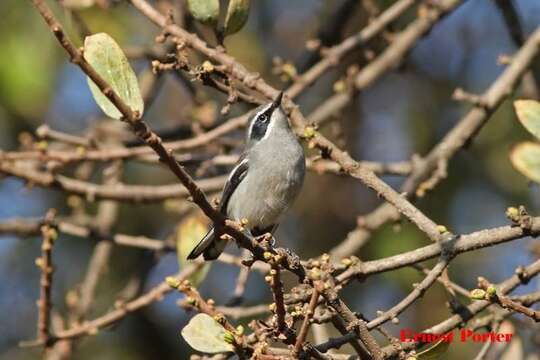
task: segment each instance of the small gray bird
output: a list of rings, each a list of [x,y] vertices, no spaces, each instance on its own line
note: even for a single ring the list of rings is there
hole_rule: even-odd
[[[287,116],[280,106],[283,94],[281,92],[275,101],[259,106],[250,120],[247,135],[247,144],[246,149],[229,176],[222,193],[220,204],[220,211],[229,218],[238,221],[244,219],[248,221],[246,227],[254,237],[275,230],[281,216],[291,205],[301,189],[305,173],[305,159],[303,149],[290,127]],[[219,257],[226,245],[226,240],[221,239],[212,228],[208,233],[189,254],[188,259],[195,259],[202,253],[205,260],[213,260]]]

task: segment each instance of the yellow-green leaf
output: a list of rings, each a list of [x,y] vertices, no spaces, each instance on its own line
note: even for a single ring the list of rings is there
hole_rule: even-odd
[[[199,21],[206,24],[211,25],[217,25],[219,17],[219,0],[188,0],[188,7],[189,11],[194,18]]]
[[[540,183],[540,144],[529,142],[522,142],[513,147],[510,153],[510,159],[514,167],[525,176],[531,180]]]
[[[144,108],[144,103],[140,91],[136,76],[121,48],[108,34],[103,33],[99,33],[94,35],[86,37],[84,44],[84,58],[107,82],[118,95],[132,110],[137,111],[142,115]],[[91,79],[87,78],[90,89],[96,102],[106,115],[115,119],[119,119],[123,116],[118,110],[93,82]]]
[[[198,351],[208,353],[220,353],[233,351],[233,346],[224,340],[228,332],[220,324],[207,314],[202,313],[194,316],[182,330],[181,335],[191,347]]]
[[[188,261],[187,257],[192,250],[206,234],[208,230],[208,221],[206,217],[204,217],[198,213],[192,213],[184,218],[177,227],[176,236],[177,255],[180,267],[181,268],[185,267]],[[197,271],[190,276],[189,280],[196,288],[204,279],[210,268],[210,262],[207,263]]]
[[[94,5],[95,4],[95,0],[62,0],[62,4],[65,8],[72,9],[82,9],[90,7]]]
[[[444,354],[448,349],[451,343],[442,339],[437,342],[431,346],[421,352],[417,353],[416,358],[418,360],[436,360],[440,359],[442,354]]]
[[[247,21],[249,13],[250,7],[250,0],[230,0],[227,10],[224,26],[224,35],[230,35],[235,33],[242,29]]]
[[[540,139],[540,102],[533,100],[518,100],[514,102],[514,105],[518,119],[525,128],[538,139]]]

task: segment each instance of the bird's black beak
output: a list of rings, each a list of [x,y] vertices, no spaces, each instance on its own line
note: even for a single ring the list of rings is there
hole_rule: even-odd
[[[272,104],[272,108],[274,109],[278,108],[281,104],[283,96],[283,92],[280,92],[276,98],[273,102]]]

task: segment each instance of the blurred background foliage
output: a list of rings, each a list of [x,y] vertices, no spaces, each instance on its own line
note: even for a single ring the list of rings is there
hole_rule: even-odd
[[[324,131],[358,159],[380,161],[409,160],[414,153],[425,154],[465,113],[470,106],[451,100],[452,91],[458,87],[481,94],[505,68],[497,63],[500,55],[511,54],[516,48],[493,0],[469,0],[438,24],[414,49],[404,65],[355,97],[353,103]],[[32,131],[42,123],[72,134],[84,134],[85,130],[105,121],[96,106],[80,71],[70,64],[28,0],[1,0],[0,8],[0,149],[17,150],[20,133]],[[458,234],[506,224],[505,209],[509,206],[524,204],[532,214],[539,214],[540,191],[512,168],[508,158],[509,147],[529,136],[517,121],[509,100],[494,114],[477,138],[449,163],[449,177],[417,205],[434,220]],[[294,63],[300,71],[311,63],[304,47],[343,1],[301,0],[254,0],[247,27],[224,41],[229,53],[280,88],[287,86],[271,71],[274,56]],[[356,217],[374,208],[381,201],[360,183],[349,178],[310,173],[296,206],[278,232],[279,243],[306,258],[321,254],[339,243],[356,224]],[[191,352],[178,333],[191,315],[176,307],[176,294],[128,317],[114,328],[79,341],[73,359],[186,359]],[[17,348],[18,341],[34,338],[39,272],[33,263],[40,250],[39,238],[19,239],[3,235],[0,242],[0,359],[27,359],[40,357],[39,350]],[[132,276],[142,275],[142,290],[150,288],[179,267],[175,254],[156,255],[140,250],[116,247],[97,294],[90,318],[106,312]],[[468,288],[474,287],[479,274],[495,282],[510,276],[516,267],[535,259],[528,249],[530,238],[459,256],[450,267],[451,279]],[[108,9],[96,7],[78,12],[92,33],[105,32],[113,36],[129,55],[129,49],[152,44],[158,30],[123,0]],[[380,275],[347,287],[343,295],[352,308],[371,318],[403,298],[420,277],[414,270],[406,269]],[[72,211],[65,195],[51,189],[27,188],[16,178],[4,178],[0,183],[0,219],[41,216],[52,206],[65,216]],[[55,247],[53,260],[57,269],[54,276],[53,299],[56,309],[65,309],[65,295],[82,281],[94,242],[62,236]],[[145,115],[153,129],[160,131],[191,122],[198,105],[186,97],[186,85],[168,72],[163,77],[164,85]],[[179,215],[162,204],[123,204],[114,231],[165,239],[180,221]],[[384,226],[357,255],[365,261],[391,255],[429,243],[412,225],[401,223]],[[448,300],[442,287],[437,285],[400,317],[400,324],[389,326],[396,335],[403,326],[419,330],[450,316],[443,302]],[[224,304],[232,295],[238,269],[215,262],[201,287],[202,294]],[[344,63],[321,78],[316,84],[298,98],[305,115],[332,92],[333,85],[343,74],[347,65],[362,62],[358,53],[347,57]],[[123,182],[153,184],[175,182],[165,169],[138,164],[128,164]],[[540,24],[540,3],[536,0],[516,0],[516,4],[527,35]],[[247,305],[270,301],[269,291],[259,275],[253,274],[248,282]],[[366,23],[367,16],[358,4],[340,29],[339,38],[359,31]],[[455,343],[444,357],[448,359],[472,358],[480,345]],[[226,96],[192,82],[202,100],[215,102],[217,111],[226,102]],[[76,44],[83,44],[72,15],[54,7]],[[399,31],[417,15],[411,11],[391,27]],[[138,73],[148,68],[150,61],[142,59],[131,63]],[[528,345],[539,340],[523,329],[521,334]],[[228,116],[242,113],[249,107],[236,104]],[[371,46],[377,53],[387,45],[379,38]],[[394,186],[400,186],[401,177],[384,177]],[[394,1],[372,0],[383,9]],[[189,20],[187,26],[212,36]],[[539,287],[536,280],[520,291]],[[88,212],[95,212],[95,204],[87,204]]]

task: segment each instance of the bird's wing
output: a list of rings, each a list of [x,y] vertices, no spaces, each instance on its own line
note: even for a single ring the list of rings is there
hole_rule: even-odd
[[[228,203],[232,195],[242,181],[247,175],[249,165],[247,156],[244,153],[240,158],[238,162],[231,172],[225,184],[220,202],[220,210],[224,215],[227,210]]]

